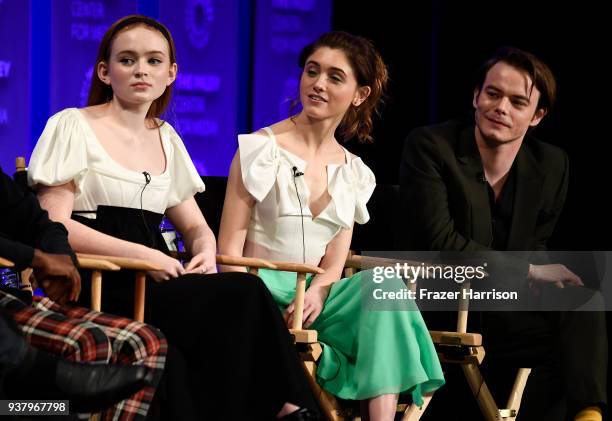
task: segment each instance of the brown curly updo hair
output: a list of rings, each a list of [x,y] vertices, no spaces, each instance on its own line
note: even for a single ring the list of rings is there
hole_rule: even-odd
[[[356,136],[360,142],[372,142],[371,132],[373,127],[372,117],[374,113],[379,114],[388,81],[388,70],[381,56],[370,41],[366,38],[341,31],[333,31],[324,34],[311,44],[307,45],[301,52],[299,58],[299,65],[303,69],[308,59],[318,48],[326,47],[343,51],[347,58],[356,76],[358,87],[369,86],[371,90],[370,94],[364,102],[358,106],[351,105],[345,114],[338,128],[338,134],[344,142]]]

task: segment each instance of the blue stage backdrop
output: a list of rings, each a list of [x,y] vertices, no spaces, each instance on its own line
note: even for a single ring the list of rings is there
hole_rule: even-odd
[[[254,59],[253,114],[252,127],[257,130],[289,116],[290,103],[298,95],[298,83],[301,72],[297,63],[301,49],[331,28],[331,2],[320,0],[266,0],[256,1]]]
[[[119,18],[126,15],[137,13],[137,1],[97,1],[53,0],[52,5],[51,48],[51,80],[50,113],[53,114],[67,107],[82,107],[86,105],[98,45],[105,32],[112,23]]]
[[[287,116],[287,98],[296,96],[298,71],[296,63],[300,48],[330,28],[331,0],[23,0],[0,0],[0,164],[8,172],[13,172],[15,155],[28,157],[49,116],[65,107],[83,107],[86,102],[98,44],[105,31],[113,21],[126,14],[141,13],[157,18],[169,27],[175,39],[179,72],[174,91],[175,97],[165,117],[181,135],[201,175],[227,175],[236,146],[237,134],[253,130]]]
[[[169,27],[177,46],[177,59],[179,70],[174,89],[174,98],[165,117],[182,137],[200,175],[226,175],[235,149],[238,126],[238,111],[241,107],[238,89],[239,30],[239,0],[160,0],[160,20]]]
[[[29,43],[29,2],[21,0],[0,0],[0,165],[6,173],[12,174],[14,170],[14,157],[19,156],[25,156],[29,154],[29,87],[30,64]]]

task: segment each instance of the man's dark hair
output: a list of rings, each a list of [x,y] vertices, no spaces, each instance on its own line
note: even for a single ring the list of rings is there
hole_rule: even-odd
[[[533,82],[532,87],[535,86],[541,94],[537,105],[537,109],[543,109],[547,112],[550,112],[556,100],[556,82],[551,70],[545,63],[533,54],[514,47],[502,47],[495,52],[482,66],[478,75],[476,88],[481,92],[486,78],[487,74],[492,67],[499,62],[503,62],[527,74]]]

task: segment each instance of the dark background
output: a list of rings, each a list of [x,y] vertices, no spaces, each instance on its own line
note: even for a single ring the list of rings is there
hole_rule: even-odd
[[[561,147],[569,154],[571,171],[569,193],[564,211],[550,246],[560,250],[610,250],[611,208],[609,199],[611,137],[609,126],[611,122],[609,87],[611,76],[609,61],[610,21],[605,21],[604,7],[594,2],[527,2],[523,0],[504,2],[455,1],[334,1],[333,28],[364,36],[372,40],[387,64],[390,72],[389,97],[381,118],[375,122],[374,145],[358,145],[352,141],[347,146],[373,168],[379,183],[398,183],[398,171],[403,141],[412,128],[437,123],[453,118],[470,115],[475,75],[480,65],[498,46],[511,45],[535,53],[550,66],[558,81],[558,104],[534,132],[535,137]]]
[[[335,1],[333,8],[333,29],[346,31],[370,38],[382,55],[390,71],[389,97],[381,118],[375,124],[374,145],[360,145],[350,141],[347,146],[373,168],[379,184],[397,184],[403,140],[414,127],[438,123],[451,118],[470,116],[475,75],[481,63],[499,46],[510,45],[535,53],[550,66],[558,81],[558,101],[554,110],[533,133],[538,138],[563,148],[570,157],[570,186],[566,204],[549,247],[558,250],[611,250],[611,207],[609,198],[611,138],[610,133],[610,66],[609,47],[611,22],[605,18],[604,6],[594,2],[527,2],[523,0],[504,2],[460,1]],[[458,366],[444,365],[447,384],[433,397],[432,404],[422,419],[478,420],[481,416]],[[514,369],[502,374],[498,368],[485,377],[500,407],[505,405],[509,385],[498,381],[500,377],[513,378]],[[608,312],[608,331],[612,323]]]

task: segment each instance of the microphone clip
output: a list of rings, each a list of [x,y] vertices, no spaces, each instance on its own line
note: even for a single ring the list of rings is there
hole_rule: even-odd
[[[293,177],[295,178],[301,176],[305,175],[304,174],[304,173],[297,170],[299,169],[295,166],[294,165],[292,169],[293,171]]]
[[[146,171],[142,172],[143,176],[144,174],[145,180],[145,184],[148,185],[151,181],[151,175]]]

